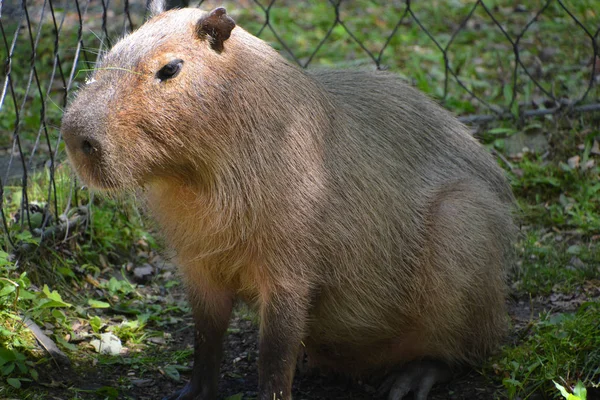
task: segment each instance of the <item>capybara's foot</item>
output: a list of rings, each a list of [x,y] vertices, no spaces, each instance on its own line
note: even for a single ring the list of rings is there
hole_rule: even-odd
[[[415,400],[426,400],[430,390],[434,384],[444,382],[450,379],[452,374],[450,368],[445,364],[439,361],[423,360],[421,361],[414,361],[391,373],[388,377],[382,384],[379,390],[379,394],[384,395],[388,393],[388,400],[402,400],[409,392],[413,392]]]

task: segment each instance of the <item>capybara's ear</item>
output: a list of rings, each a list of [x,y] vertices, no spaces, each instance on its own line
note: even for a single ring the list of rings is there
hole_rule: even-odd
[[[208,37],[212,48],[217,52],[221,52],[224,48],[223,44],[230,36],[233,29],[236,25],[233,19],[227,15],[225,8],[220,7],[213,10],[199,20],[196,26],[197,34],[201,37]]]
[[[149,0],[148,5],[148,9],[150,13],[149,17],[152,17],[157,15],[160,14],[165,11],[165,0]]]

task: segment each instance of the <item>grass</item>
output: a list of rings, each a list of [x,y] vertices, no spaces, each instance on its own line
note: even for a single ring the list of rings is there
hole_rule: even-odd
[[[506,347],[500,360],[494,366],[504,378],[502,382],[509,398],[518,398],[526,399],[535,395],[551,398],[557,394],[552,380],[559,378],[569,387],[574,387],[577,382],[596,383],[600,372],[600,333],[598,329],[600,322],[600,302],[587,302],[580,306],[576,313],[567,313],[545,314],[531,326],[531,330],[524,340],[514,346]]]
[[[0,243],[0,329],[0,378],[8,384],[0,387],[0,397],[32,399],[46,398],[44,389],[29,383],[44,379],[43,371],[49,360],[22,322],[25,315],[40,325],[70,358],[84,377],[93,360],[103,372],[121,368],[141,376],[159,371],[176,381],[181,368],[191,356],[191,350],[165,351],[163,330],[181,324],[190,307],[179,300],[161,301],[179,290],[177,280],[168,277],[164,290],[149,282],[143,285],[130,282],[132,266],[148,263],[160,247],[134,203],[90,196],[73,184],[71,172],[62,164],[51,178],[44,166],[30,172],[27,195],[38,211],[16,221],[23,199],[20,181],[3,182],[3,209],[9,219],[11,239],[29,245],[30,252],[15,258],[5,232]],[[594,146],[600,140],[599,115],[590,113],[575,117],[547,117],[526,121],[501,121],[479,128],[478,138],[501,155],[519,204],[521,236],[517,245],[519,261],[510,278],[512,298],[541,302],[542,316],[533,315],[525,327],[515,326],[515,338],[483,369],[504,387],[500,397],[514,398],[553,397],[560,395],[551,380],[572,388],[578,380],[590,388],[600,380],[599,303],[594,291],[600,284],[600,227],[598,155]],[[520,39],[520,57],[527,71],[538,80],[543,91],[533,83],[522,66],[514,76],[513,46],[480,4],[455,38],[451,37],[472,9],[473,1],[460,0],[412,2],[412,14],[407,16],[382,53],[383,44],[406,10],[404,2],[359,0],[340,3],[340,23],[334,24],[336,11],[331,2],[314,0],[295,2],[281,0],[270,9],[267,27],[264,11],[254,5],[244,9],[236,2],[223,2],[239,24],[289,56],[315,67],[374,67],[374,61],[409,80],[458,114],[490,112],[484,105],[476,101],[451,78],[446,86],[443,54],[423,28],[444,48],[448,47],[448,62],[463,84],[481,99],[516,115],[534,103],[543,109],[547,91],[557,98],[577,99],[584,93],[591,71],[591,40],[555,0]],[[63,103],[62,79],[54,80],[47,103],[41,102],[35,83],[27,93],[24,88],[29,78],[32,49],[25,31],[17,39],[12,66],[17,108],[9,94],[0,109],[0,150],[13,146],[12,132],[18,131],[26,155],[36,148],[33,167],[55,150]],[[75,205],[93,204],[90,228],[72,230],[66,239],[41,242],[35,231],[49,214],[55,221],[77,215]],[[532,18],[532,11],[541,9],[545,1],[529,1],[525,12],[517,11],[509,0],[485,0],[485,4],[513,41]],[[48,87],[55,55],[53,24],[43,23],[34,61],[44,94]],[[58,55],[69,69],[76,51],[78,22],[69,14],[61,30]],[[587,30],[594,33],[600,19],[595,0],[562,1]],[[128,350],[125,357],[97,355],[88,342],[106,332],[116,335]],[[509,141],[537,133],[547,139],[548,150],[509,154]],[[91,393],[106,398],[117,398],[132,385],[125,379],[110,387],[68,391],[70,398],[87,398]],[[84,43],[91,49],[99,47],[101,27],[99,19],[83,31]],[[562,298],[576,311],[567,311],[551,299]],[[9,38],[19,27],[3,19]],[[41,125],[42,109],[50,141],[48,148]],[[589,94],[587,99],[600,99],[598,84]],[[116,23],[108,36],[119,36],[121,25]],[[243,318],[254,318],[243,308],[236,313]],[[59,147],[57,165],[64,159],[64,149]],[[81,341],[73,339],[79,334],[90,335]],[[91,65],[80,60],[78,70]],[[513,93],[512,84],[515,77],[517,92]]]
[[[339,7],[340,23],[332,24],[336,19],[335,1],[309,1],[276,3],[269,11],[268,26],[264,11],[258,7],[240,8],[233,2],[224,2],[241,25],[270,43],[285,54],[290,54],[303,65],[310,61],[312,66],[373,66],[375,60],[385,67],[409,78],[422,90],[441,100],[458,114],[490,112],[483,104],[475,101],[453,78],[445,84],[446,74],[443,50],[447,51],[449,65],[463,85],[482,100],[497,107],[510,109],[513,95],[517,95],[512,113],[519,114],[518,104],[527,105],[551,94],[557,98],[565,97],[573,100],[582,96],[592,70],[580,67],[590,61],[593,50],[590,39],[581,28],[580,34],[573,35],[576,22],[555,1],[526,29],[527,25],[534,17],[533,12],[543,8],[545,1],[528,1],[526,12],[517,12],[512,1],[486,1],[474,8],[474,1],[436,1],[412,3],[411,13],[405,15],[406,5],[401,1],[386,2],[385,9],[381,2],[365,0],[341,3]],[[593,0],[565,3],[574,17],[593,35],[597,28],[598,17]],[[522,62],[515,75],[513,45],[519,37],[520,58]],[[486,8],[506,30],[505,34],[486,12]],[[590,98],[598,98],[598,86],[589,94]],[[532,82],[531,75],[537,80],[543,91]],[[513,93],[513,82],[516,78],[517,93]],[[465,22],[465,18],[472,10],[473,14],[470,20]],[[206,9],[217,4],[208,0]],[[570,63],[561,63],[565,59],[570,59]],[[388,37],[390,42],[383,48]]]
[[[521,240],[518,247],[521,254],[521,264],[516,276],[519,289],[535,295],[540,294],[548,294],[557,285],[568,291],[573,289],[584,281],[598,277],[600,262],[598,243],[600,231],[600,205],[596,193],[600,188],[598,181],[599,170],[597,165],[585,170],[571,168],[564,161],[552,162],[542,160],[538,157],[527,157],[516,164],[517,169],[511,174],[514,191],[518,197],[523,227]]]
[[[165,314],[172,315],[173,310],[164,311],[156,308],[138,292],[137,286],[129,281],[125,272],[127,260],[133,258],[130,254],[133,249],[143,254],[156,248],[154,240],[137,214],[130,214],[133,207],[105,199],[96,201],[92,225],[85,231],[75,228],[66,241],[40,243],[39,239],[28,235],[32,247],[31,254],[16,259],[0,251],[0,375],[4,376],[10,386],[0,389],[0,395],[11,393],[11,387],[17,389],[24,383],[38,379],[39,374],[35,365],[48,362],[47,356],[40,351],[28,329],[23,324],[23,317],[27,316],[50,331],[50,337],[74,359],[90,357],[89,351],[70,343],[68,339],[76,330],[73,325],[84,324],[94,337],[105,331],[112,332],[132,349],[139,347],[146,338],[155,334],[165,318]],[[104,275],[107,270],[119,271],[119,265],[122,272],[109,278]],[[145,260],[144,254],[135,256],[136,262]],[[115,318],[109,313],[119,313],[120,317]],[[145,364],[144,359],[140,358],[140,364]],[[41,287],[39,282],[48,282]],[[185,306],[181,311],[190,311]]]
[[[552,398],[559,395],[552,379],[572,389],[579,380],[589,389],[600,382],[600,353],[598,353],[600,304],[596,291],[600,284],[600,209],[597,195],[600,170],[596,164],[596,155],[592,154],[592,148],[600,136],[600,130],[593,128],[600,116],[593,115],[566,123],[564,127],[550,119],[537,121],[537,129],[549,133],[550,151],[544,154],[525,152],[514,155],[501,164],[506,167],[519,207],[518,220],[521,225],[521,235],[517,244],[518,264],[510,278],[513,297],[537,302],[542,312],[539,318],[533,313],[526,327],[515,326],[516,340],[503,348],[501,353],[487,364],[502,382],[504,389],[503,395],[511,399]],[[503,141],[517,135],[528,134],[529,126],[497,126],[481,134],[481,141],[497,149],[503,149]]]

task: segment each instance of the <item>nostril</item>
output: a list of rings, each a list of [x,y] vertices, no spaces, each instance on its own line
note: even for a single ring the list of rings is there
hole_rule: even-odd
[[[98,150],[96,144],[91,141],[85,138],[82,142],[81,146],[83,153],[87,155],[91,155],[97,152]]]

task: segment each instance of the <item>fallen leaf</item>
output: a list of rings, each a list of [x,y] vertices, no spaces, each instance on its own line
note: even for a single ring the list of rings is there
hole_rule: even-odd
[[[150,278],[154,273],[154,268],[152,265],[148,264],[144,264],[144,265],[140,267],[136,267],[133,272],[136,281],[140,282],[144,282],[150,279]]]
[[[151,386],[154,384],[154,380],[152,379],[135,379],[130,382],[135,386],[140,387],[144,387]]]
[[[180,375],[178,369],[173,365],[166,365],[165,367],[161,369],[161,373],[162,372],[168,377],[177,382],[181,381],[180,380]]]
[[[581,166],[581,169],[584,171],[588,170],[594,167],[595,165],[595,160],[591,159],[593,160],[588,160],[586,163]]]
[[[93,308],[110,308],[110,304],[106,302],[90,299],[88,299],[88,304]]]
[[[580,160],[580,156],[576,155],[577,156],[570,157],[567,161],[568,164],[571,169],[577,169],[579,166]]]
[[[590,149],[591,154],[598,155],[600,155],[600,145],[598,141],[596,140],[594,140],[591,150]]]

